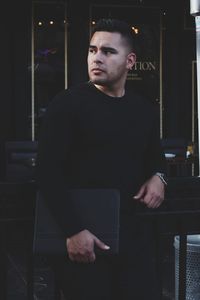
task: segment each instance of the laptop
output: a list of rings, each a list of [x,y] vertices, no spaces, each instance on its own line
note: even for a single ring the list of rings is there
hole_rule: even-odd
[[[111,248],[107,252],[96,248],[97,253],[117,254],[119,250],[119,228],[120,224],[119,220],[120,210],[120,192],[116,189],[73,189],[68,191],[68,201],[73,201],[73,206],[77,208],[77,212],[85,228],[87,229],[103,242]],[[35,222],[34,229],[33,252],[35,254],[44,254],[66,255],[66,238],[61,229],[52,216],[39,190],[36,199]]]

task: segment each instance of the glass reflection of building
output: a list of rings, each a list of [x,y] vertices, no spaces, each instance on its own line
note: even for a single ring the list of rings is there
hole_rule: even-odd
[[[47,3],[43,2],[37,3],[33,3],[32,44],[32,67],[29,69],[32,70],[32,92],[31,121],[31,133],[32,139],[37,139],[38,131],[41,121],[49,102],[60,91],[66,87],[66,28],[67,24],[66,19],[66,12],[65,3],[53,3],[55,2]]]

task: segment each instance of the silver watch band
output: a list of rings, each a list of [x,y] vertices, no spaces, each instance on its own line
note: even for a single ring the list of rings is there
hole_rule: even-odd
[[[166,185],[167,185],[167,180],[166,182],[165,175],[163,173],[157,172],[154,174],[159,177],[162,182]]]

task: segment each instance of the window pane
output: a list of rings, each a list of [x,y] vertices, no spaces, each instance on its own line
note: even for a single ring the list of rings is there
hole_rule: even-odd
[[[41,121],[48,104],[59,91],[65,88],[65,34],[66,30],[65,7],[64,3],[42,3],[34,3],[33,10],[33,24],[34,32],[33,30],[34,56],[34,104],[32,107],[32,114],[34,114],[34,125],[32,121],[32,126],[34,126],[34,134],[36,139]],[[32,134],[33,136],[33,129]]]

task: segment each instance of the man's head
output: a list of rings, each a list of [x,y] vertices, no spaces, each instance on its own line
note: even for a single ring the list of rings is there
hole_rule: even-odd
[[[93,28],[89,47],[88,58],[88,72],[90,79],[96,86],[96,87],[105,92],[110,91],[114,91],[113,95],[114,94],[120,95],[120,91],[124,91],[124,87],[128,71],[131,70],[135,62],[136,57],[133,51],[133,41],[134,35],[132,29],[124,22],[119,20],[113,19],[102,19],[97,22],[95,27]]]
[[[116,19],[100,19],[92,29],[91,37],[92,39],[93,34],[98,31],[106,32],[117,33],[121,34],[122,37],[129,48],[130,50],[130,52],[134,52],[134,34],[132,28],[126,22]]]

